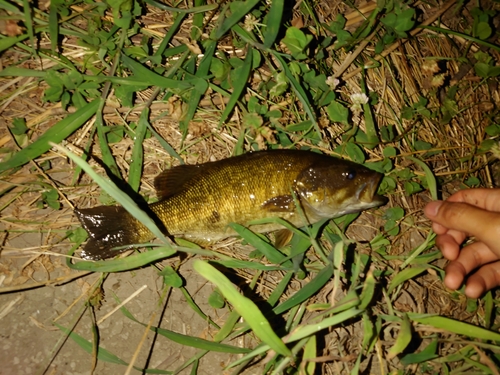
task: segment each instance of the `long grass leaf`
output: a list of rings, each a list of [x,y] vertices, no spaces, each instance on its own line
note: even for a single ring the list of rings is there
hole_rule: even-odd
[[[34,142],[16,153],[8,160],[6,162],[0,163],[0,172],[13,168],[21,166],[40,156],[51,148],[49,142],[59,143],[65,139],[89,120],[96,112],[100,104],[100,100],[96,99],[78,110],[74,113],[69,115],[64,119],[54,125],[43,134]]]
[[[247,84],[248,79],[250,75],[252,64],[253,56],[252,49],[247,49],[247,54],[244,61],[243,65],[240,67],[235,69],[232,75],[231,73],[233,90],[230,98],[223,112],[219,121],[219,126],[225,122],[229,115],[234,109]]]
[[[408,313],[409,318],[414,321],[423,324],[429,325],[433,327],[469,337],[475,339],[500,342],[500,333],[496,332],[464,322],[440,316],[425,315],[413,313]]]
[[[158,64],[162,63],[161,62],[161,57],[171,41],[174,35],[176,34],[185,18],[187,15],[187,13],[182,13],[177,16],[173,24],[169,29],[167,33],[162,40],[160,45],[153,56],[151,60]]]
[[[411,156],[407,156],[406,158],[407,158],[420,166],[424,171],[428,188],[431,194],[431,196],[433,200],[438,200],[437,182],[433,172],[432,171],[422,160],[416,158]]]
[[[388,294],[391,294],[394,289],[395,288],[399,285],[408,280],[412,279],[417,276],[426,271],[429,266],[425,267],[426,266],[421,266],[417,267],[407,268],[397,273],[391,281],[389,285],[387,290]]]
[[[330,279],[333,275],[333,269],[332,265],[327,265],[308,283],[292,296],[287,300],[272,310],[277,315],[278,315],[301,303],[305,301],[320,290]]]
[[[195,82],[195,86],[191,92],[190,95],[187,112],[179,125],[183,135],[187,134],[187,131],[189,123],[194,117],[200,101],[208,88],[208,84],[206,77],[208,74],[217,43],[214,41],[210,41],[206,49],[203,57],[196,72],[194,82]]]
[[[167,141],[157,133],[153,127],[148,122],[147,124],[148,128],[153,135],[159,142],[160,144],[166,151],[170,156],[175,158],[179,160],[181,164],[184,164],[184,161],[181,157]]]
[[[247,261],[236,259],[229,260],[217,260],[211,261],[212,263],[219,264],[227,268],[242,269],[252,269],[264,271],[270,271],[281,270],[284,268],[280,266],[273,266],[267,265],[257,262]]]
[[[272,348],[277,353],[286,356],[290,356],[291,352],[273,330],[269,322],[255,304],[248,298],[241,295],[225,275],[204,261],[199,260],[195,260],[192,267],[201,275],[219,288],[221,292],[234,308],[245,320],[252,329],[255,335]]]
[[[243,2],[236,7],[233,12],[229,17],[224,18],[222,24],[218,28],[215,33],[215,39],[218,40],[237,23],[249,13],[261,0],[248,0]]]
[[[66,334],[85,351],[90,354],[92,353],[92,343],[76,333],[62,326],[57,323],[54,323],[60,330]],[[98,359],[107,362],[126,366],[129,364],[115,355],[103,348],[99,347],[97,353]]]
[[[215,9],[220,5],[217,4],[209,4],[201,6],[195,7],[185,8],[187,9],[171,7],[159,2],[152,0],[144,0],[144,2],[152,6],[166,11],[171,12],[190,14],[206,12],[211,11]]]
[[[284,0],[273,0],[270,5],[271,7],[268,14],[266,28],[264,34],[264,47],[269,49],[273,45],[278,35],[280,29],[282,25],[281,21],[282,19],[284,7]]]
[[[28,34],[22,34],[24,35],[7,37],[0,36],[0,52],[1,52],[8,49],[17,43],[21,42],[29,37]],[[0,72],[0,76],[1,74],[3,72]],[[8,69],[9,67],[5,68]]]
[[[151,86],[155,86],[163,88],[171,89],[184,90],[189,88],[193,86],[193,83],[189,80],[185,80],[181,81],[168,78],[154,72],[133,59],[129,57],[122,53],[121,60],[124,65],[131,69],[134,74],[136,80],[144,85]],[[105,79],[112,81],[109,77]],[[130,77],[127,77],[126,81]]]
[[[135,132],[134,139],[134,143],[132,151],[132,160],[130,164],[128,180],[129,185],[133,190],[137,192],[139,190],[143,167],[144,152],[143,147],[143,143],[149,123],[148,119],[150,111],[148,107],[142,110]]]
[[[313,125],[316,131],[318,136],[321,137],[321,132],[318,124],[316,120],[316,116],[313,109],[311,105],[307,94],[304,89],[301,85],[293,75],[288,66],[282,57],[276,52],[272,52],[274,57],[276,58],[285,74],[292,88],[297,96],[304,107],[304,109]]]
[[[30,39],[32,51],[32,53],[36,53],[36,48],[34,34],[34,27],[33,20],[31,12],[32,12],[32,8],[31,4],[29,0],[23,0],[24,20],[24,24],[26,27],[28,35]]]
[[[59,38],[59,30],[58,15],[56,3],[55,1],[51,1],[49,7],[49,32],[51,43],[51,49],[53,53],[57,53],[57,45]]]
[[[178,333],[167,329],[156,327],[150,327],[151,330],[181,345],[192,347],[204,350],[226,353],[239,354],[251,352],[249,349],[237,347],[231,345],[218,343],[216,342]],[[147,324],[141,322],[136,319],[124,305],[119,309],[126,317],[133,321],[146,327],[147,327]]]
[[[68,258],[68,267],[78,270],[83,270],[95,272],[121,272],[136,269],[174,255],[177,251],[172,248],[161,247],[139,254],[135,254],[125,258],[97,261],[79,261],[75,263],[70,263]]]
[[[318,332],[322,330],[342,323],[362,313],[362,310],[353,308],[342,312],[334,315],[334,316],[326,318],[322,320],[317,323],[298,327],[290,334],[288,342],[296,341],[309,336]]]
[[[230,223],[229,226],[233,229],[247,242],[257,249],[272,263],[277,264],[281,264],[285,260],[285,256],[271,245],[249,229],[239,224],[235,223]],[[292,263],[289,261],[283,264],[284,267],[291,267]]]

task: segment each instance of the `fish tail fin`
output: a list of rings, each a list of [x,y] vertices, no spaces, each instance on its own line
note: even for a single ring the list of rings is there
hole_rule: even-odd
[[[128,250],[128,248],[114,249],[116,247],[121,247],[147,241],[144,237],[144,233],[143,226],[127,211],[123,207],[117,206],[100,206],[92,208],[75,210],[75,215],[77,216],[83,227],[89,233],[89,238],[81,254],[81,258],[92,260],[99,260],[109,258]]]

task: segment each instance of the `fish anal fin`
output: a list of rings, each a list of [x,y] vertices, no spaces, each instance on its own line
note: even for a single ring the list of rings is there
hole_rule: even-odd
[[[159,174],[154,180],[154,186],[156,190],[157,196],[160,200],[170,197],[184,190],[186,185],[190,181],[201,173],[203,169],[202,165],[180,165],[164,171]]]
[[[265,210],[271,212],[295,212],[295,204],[292,195],[284,195],[282,196],[277,196],[270,199],[264,202],[261,207]]]

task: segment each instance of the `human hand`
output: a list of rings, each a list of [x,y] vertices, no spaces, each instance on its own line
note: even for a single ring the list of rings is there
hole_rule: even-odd
[[[428,204],[424,210],[425,215],[432,221],[432,228],[437,235],[436,244],[443,254],[450,262],[445,269],[445,274],[444,284],[451,289],[459,289],[467,276],[465,294],[471,298],[478,298],[485,292],[500,285],[500,189],[489,189],[480,188],[459,191],[451,196],[445,201],[435,201]],[[467,237],[475,237],[475,241],[461,248],[460,247]]]

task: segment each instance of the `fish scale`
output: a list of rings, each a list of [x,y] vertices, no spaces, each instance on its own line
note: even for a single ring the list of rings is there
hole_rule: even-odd
[[[188,166],[182,165],[163,172],[154,180],[159,200],[146,208],[160,225],[166,234],[185,238],[204,245],[236,234],[228,225],[233,222],[248,226],[252,221],[269,218],[283,218],[298,227],[327,218],[333,218],[351,212],[356,212],[383,204],[387,200],[375,193],[382,175],[356,163],[308,151],[288,150],[254,152],[214,162]],[[81,255],[88,259],[105,259],[126,250],[113,250],[113,247],[146,242],[154,238],[151,232],[121,207],[101,206],[88,209],[74,210],[90,237]],[[278,223],[251,225],[252,230],[263,233],[283,228]],[[299,202],[305,217],[295,208],[295,202]]]

